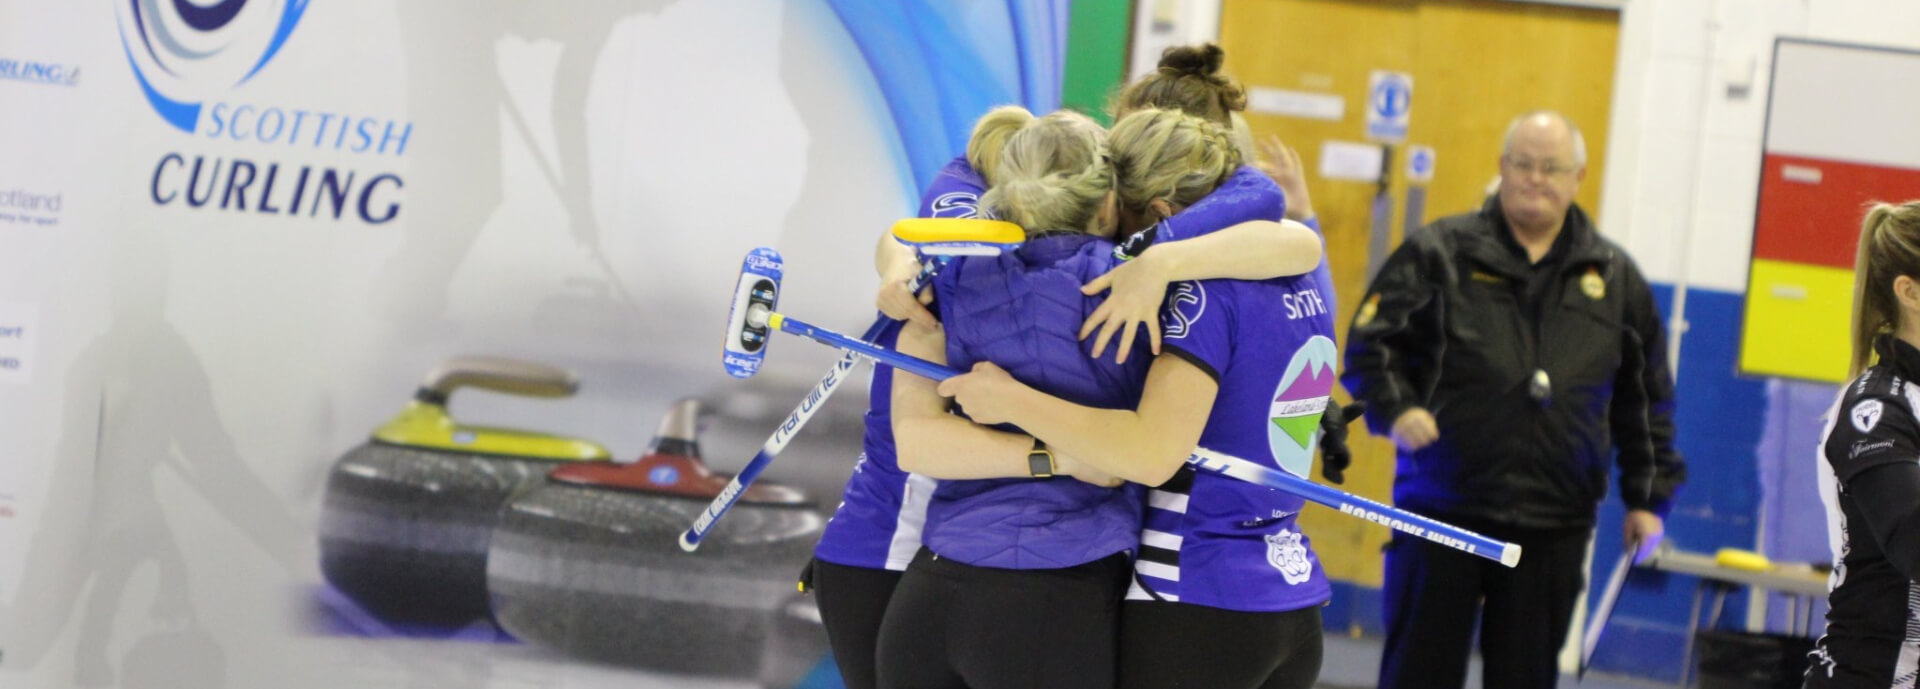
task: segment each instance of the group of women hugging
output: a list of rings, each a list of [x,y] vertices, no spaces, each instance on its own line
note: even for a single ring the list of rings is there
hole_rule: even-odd
[[[1304,501],[1286,493],[1183,467],[1197,445],[1306,476],[1335,376],[1331,285],[1296,159],[1259,167],[1244,127],[1234,133],[1245,92],[1219,73],[1223,51],[1210,45],[1169,50],[1156,71],[1118,94],[1111,130],[1078,113],[997,108],[978,120],[964,155],[947,165],[922,200],[922,216],[987,216],[1021,225],[1028,239],[1016,252],[954,260],[920,296],[904,290],[918,263],[906,248],[884,237],[876,253],[883,311],[906,322],[883,345],[970,373],[941,383],[881,367],[874,374],[863,454],[807,574],[843,677],[851,689],[1108,689],[1112,687],[1303,688],[1313,686],[1322,660],[1320,611],[1331,591],[1296,517]],[[1151,227],[1154,242],[1130,261],[1117,258],[1116,242]]]

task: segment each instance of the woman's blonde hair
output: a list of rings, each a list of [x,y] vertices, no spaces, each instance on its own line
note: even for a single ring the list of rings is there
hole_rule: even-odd
[[[1192,205],[1217,187],[1243,163],[1242,153],[1230,130],[1207,120],[1177,111],[1148,108],[1128,115],[1115,124],[1110,136],[1118,199],[1123,212],[1145,216],[1152,199],[1161,198],[1182,206]]]
[[[1903,275],[1920,281],[1920,199],[1897,205],[1878,203],[1871,204],[1863,222],[1856,255],[1850,377],[1856,377],[1873,362],[1873,338],[1883,332],[1890,332],[1899,326],[1900,304],[1893,288],[1895,279]]]
[[[1247,108],[1247,93],[1237,82],[1220,73],[1224,60],[1224,50],[1215,44],[1170,47],[1163,52],[1156,71],[1128,85],[1113,99],[1110,109],[1117,119],[1143,108],[1177,109],[1218,124],[1230,126],[1229,115]]]
[[[1036,118],[1024,108],[1017,106],[1003,106],[991,110],[975,123],[966,148],[968,162],[990,187],[997,182],[1000,155],[1011,136]]]
[[[1249,122],[1241,112],[1235,112],[1230,115],[1231,125],[1231,133],[1234,144],[1239,149],[1242,161],[1255,161],[1259,159],[1258,150],[1254,135]]]
[[[1088,232],[1113,188],[1113,170],[1108,162],[1107,132],[1086,116],[1069,111],[1058,111],[1039,118],[1018,106],[1003,106],[990,112],[976,124],[967,150],[970,161],[990,184],[979,203],[994,217],[1019,224],[1032,234],[1061,230]]]

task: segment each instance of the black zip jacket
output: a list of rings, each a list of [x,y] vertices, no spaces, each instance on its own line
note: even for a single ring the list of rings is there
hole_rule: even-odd
[[[1624,251],[1598,234],[1580,207],[1571,206],[1554,252],[1562,252],[1544,288],[1537,317],[1527,307],[1528,261],[1502,239],[1509,231],[1496,196],[1476,212],[1446,217],[1414,233],[1386,261],[1356,313],[1348,338],[1343,384],[1366,403],[1368,427],[1377,435],[1389,436],[1393,421],[1409,408],[1424,407],[1436,417],[1439,440],[1420,451],[1399,453],[1393,496],[1398,507],[1473,524],[1549,529],[1592,525],[1606,486],[1609,463],[1617,447],[1625,505],[1665,516],[1685,475],[1685,463],[1673,447],[1673,388],[1660,320],[1644,277]]]

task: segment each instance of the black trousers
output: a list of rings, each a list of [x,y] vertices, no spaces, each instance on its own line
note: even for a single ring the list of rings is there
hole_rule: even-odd
[[[1319,606],[1288,612],[1245,612],[1170,602],[1128,601],[1122,606],[1119,689],[1311,689],[1319,674],[1323,655],[1322,618]]]
[[[1557,655],[1568,634],[1574,603],[1584,584],[1583,566],[1590,528],[1545,531],[1501,529],[1464,525],[1493,537],[1520,544],[1524,552],[1516,569],[1396,532],[1387,550],[1383,593],[1387,636],[1381,664],[1379,689],[1462,689],[1477,619],[1485,689],[1553,689],[1558,675]]]
[[[903,574],[890,570],[840,565],[815,559],[811,565],[811,589],[815,598],[836,664],[848,689],[875,689],[877,685],[876,670],[876,652],[881,624],[888,605]]]
[[[878,652],[878,678],[881,689],[1110,689],[1114,686],[1118,614],[1131,564],[1125,552],[1071,568],[1044,570],[1011,570],[977,567],[938,557],[923,547],[903,576],[882,622]]]

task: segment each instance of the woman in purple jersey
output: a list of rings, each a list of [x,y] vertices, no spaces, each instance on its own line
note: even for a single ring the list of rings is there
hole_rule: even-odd
[[[1235,143],[1242,153],[1242,164],[1203,198],[1142,228],[1123,229],[1122,253],[1126,256],[1152,256],[1151,245],[1161,245],[1245,221],[1290,219],[1319,231],[1297,155],[1275,137],[1256,145],[1242,115],[1248,103],[1244,88],[1222,73],[1225,51],[1213,44],[1170,47],[1164,51],[1155,71],[1129,85],[1114,97],[1111,108],[1116,119],[1146,108],[1179,110],[1237,132]],[[1117,356],[1122,361],[1129,354],[1133,333],[1127,326],[1144,327],[1151,352],[1160,352],[1159,312],[1168,282],[1153,274],[1155,262],[1130,262],[1088,285],[1088,295],[1112,285],[1113,293],[1100,312],[1082,328],[1082,339],[1097,333],[1095,353],[1102,353],[1110,336],[1121,334]],[[1333,285],[1330,268],[1324,261],[1313,273],[1332,310]],[[1260,161],[1257,149],[1265,151],[1272,161]]]
[[[1119,686],[1128,688],[1305,689],[1317,679],[1321,658],[1320,606],[1330,598],[1328,583],[1296,521],[1302,498],[1210,473],[1196,476],[1183,462],[1195,444],[1306,477],[1310,469],[1321,415],[1330,398],[1338,355],[1326,296],[1311,276],[1254,281],[1216,280],[1182,283],[1164,306],[1165,351],[1152,363],[1139,404],[1133,409],[1104,409],[1061,398],[1017,380],[989,361],[939,386],[979,423],[1016,423],[1059,453],[1124,480],[1152,486],[1131,587],[1120,615]],[[1215,189],[1241,162],[1228,130],[1190,115],[1148,109],[1126,116],[1114,127],[1112,143],[1122,218],[1141,225],[1158,221]]]
[[[936,484],[932,478],[906,474],[896,464],[889,412],[890,367],[875,366],[862,457],[817,551],[804,585],[815,592],[840,670],[850,689],[869,689],[873,684],[873,656],[880,621],[900,574],[918,547],[926,502]],[[1232,243],[1187,246],[1173,240],[1205,234],[1189,227],[1219,228],[1254,220],[1303,219],[1312,227],[1310,206],[1296,158],[1276,157],[1278,168],[1243,168],[1220,190],[1166,222],[1160,247],[1089,283],[1083,293],[1094,295],[1111,288],[1111,295],[1078,334],[1082,340],[1098,332],[1095,355],[1119,332],[1118,360],[1125,361],[1133,342],[1133,331],[1145,327],[1153,350],[1159,352],[1159,305],[1182,265],[1213,249],[1233,250]],[[1222,119],[1245,108],[1245,98],[1238,86],[1218,74],[1223,52],[1211,45],[1168,49],[1157,72],[1128,87],[1117,103],[1122,112],[1151,105],[1188,108]],[[1010,131],[972,137],[967,154],[948,163],[922,197],[919,217],[972,217],[999,148]],[[934,323],[933,316],[902,287],[920,268],[912,253],[883,233],[876,248],[876,266],[883,279],[879,308],[892,318]],[[898,330],[890,330],[876,343],[893,348]]]
[[[875,366],[862,454],[802,582],[815,595],[837,664],[849,689],[874,688],[874,656],[880,623],[901,573],[919,548],[926,508],[936,483],[934,479],[902,472],[896,460],[890,416],[891,367]],[[945,166],[921,199],[919,217],[972,217],[1001,146],[1011,131],[1003,128],[981,131],[969,141],[968,153]],[[1114,289],[1123,295],[1147,290],[1160,295],[1201,256],[1209,252],[1231,255],[1244,251],[1248,243],[1269,241],[1249,233],[1275,234],[1275,241],[1286,241],[1266,224],[1226,231],[1219,237],[1177,248],[1164,248],[1136,261],[1144,266],[1140,277]],[[876,249],[876,268],[882,275],[881,309],[895,319],[936,323],[930,313],[901,287],[920,269],[912,252],[885,234]],[[875,342],[892,349],[899,331],[893,328]],[[1277,210],[1255,209],[1251,212],[1277,214]]]
[[[849,479],[842,500],[828,524],[803,577],[802,587],[814,594],[837,666],[848,689],[874,689],[875,685],[875,652],[881,620],[901,574],[920,546],[921,527],[934,480],[905,473],[897,465],[891,426],[891,367],[874,366],[861,457]],[[946,164],[922,198],[918,217],[971,218],[987,183],[977,170],[990,170],[1000,142],[974,137],[967,154]],[[881,238],[874,257],[883,282],[897,290],[919,271],[918,261],[888,233]],[[900,329],[886,329],[875,344],[893,349]]]
[[[879,643],[879,678],[882,687],[1110,687],[1113,678],[1115,616],[1138,526],[1141,496],[1082,464],[1052,462],[1027,433],[982,428],[949,414],[928,380],[895,372],[893,417],[901,467],[942,479],[932,498],[923,534],[924,547],[907,569],[886,612]],[[1027,244],[1008,256],[954,261],[935,281],[940,325],[917,319],[901,331],[900,351],[961,366],[991,359],[1044,389],[1087,404],[1131,407],[1137,399],[1146,361],[1128,365],[1091,358],[1075,331],[1099,300],[1080,295],[1081,285],[1113,266],[1110,197],[1113,172],[1104,148],[1105,132],[1083,116],[1061,112],[1037,119],[1017,108],[1002,108],[984,118],[976,133],[1010,130],[995,182],[981,205],[1029,230]],[[1217,233],[1185,243],[1202,262],[1175,264],[1201,274],[1253,276],[1308,271],[1319,262],[1320,242],[1310,230],[1267,224]]]

